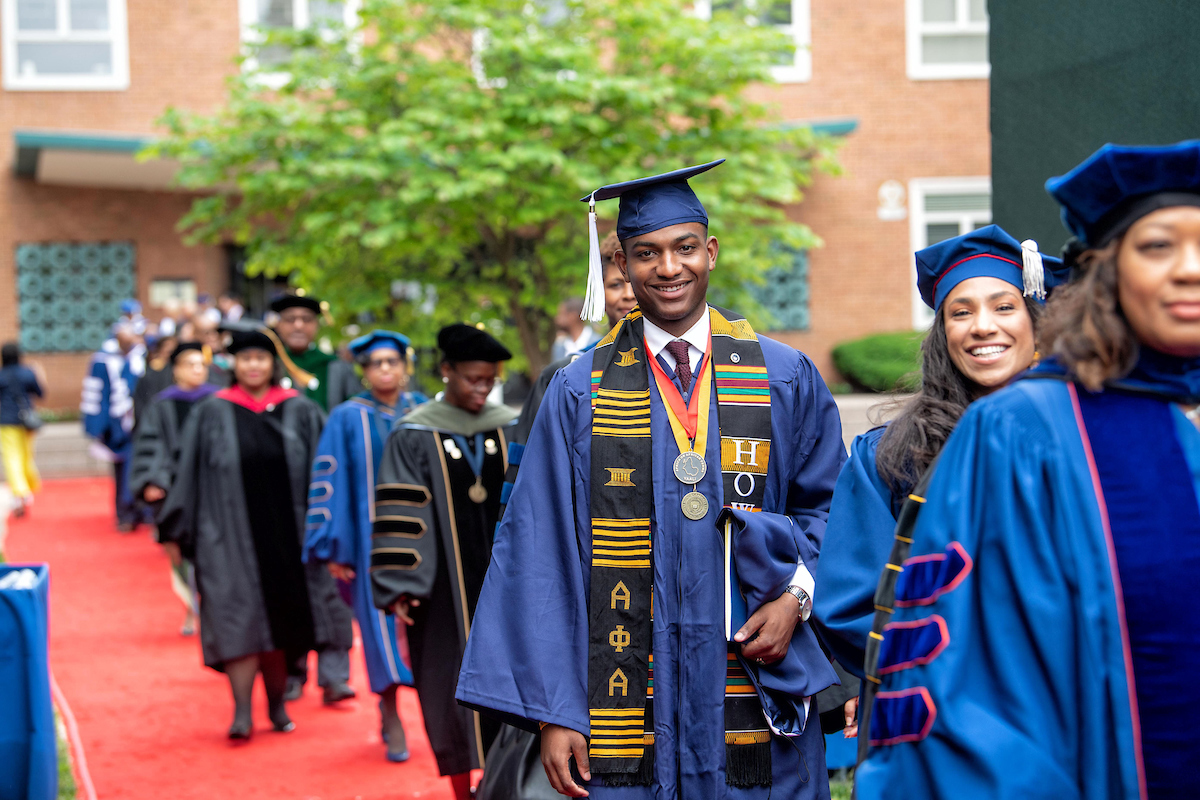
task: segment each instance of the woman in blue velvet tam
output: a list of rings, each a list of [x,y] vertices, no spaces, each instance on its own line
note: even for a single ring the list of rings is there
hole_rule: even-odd
[[[876,587],[891,550],[899,507],[937,455],[970,402],[1005,386],[1014,376],[1030,367],[1035,358],[1035,328],[1046,290],[1064,282],[1068,272],[1059,259],[1041,256],[1034,241],[1019,242],[998,226],[991,225],[925,248],[915,254],[918,291],[937,316],[922,346],[921,386],[894,421],[857,437],[838,479],[818,569],[814,614],[819,620],[821,636],[846,670],[862,678],[865,643],[871,630]],[[847,736],[855,735],[853,699],[847,709]],[[856,683],[843,678],[843,689]]]
[[[1200,763],[1200,727],[1195,722],[1200,686],[1191,673],[1200,630],[1186,601],[1200,570],[1200,140],[1164,147],[1105,146],[1068,174],[1046,183],[1081,248],[1077,278],[1052,298],[1042,328],[1042,353],[1052,356],[1021,380],[971,406],[944,447],[897,581],[892,619],[883,630],[877,669],[881,682],[869,724],[871,750],[856,774],[858,798],[1144,798],[1168,800],[1195,796],[1195,775]]]

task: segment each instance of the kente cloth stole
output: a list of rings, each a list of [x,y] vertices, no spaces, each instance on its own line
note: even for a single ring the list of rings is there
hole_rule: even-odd
[[[589,650],[588,683],[591,733],[589,755],[591,770],[611,785],[649,785],[653,782],[652,565],[650,521],[653,509],[650,375],[643,336],[644,324],[640,310],[635,308],[594,348],[591,381],[592,398],[591,475],[592,560],[589,605]],[[736,315],[710,307],[713,379],[716,387],[725,506],[750,511],[761,511],[770,452],[771,421],[769,381],[759,340],[747,321]],[[757,695],[738,657],[731,651],[727,670],[726,707],[727,783],[740,786],[770,784],[770,735]]]

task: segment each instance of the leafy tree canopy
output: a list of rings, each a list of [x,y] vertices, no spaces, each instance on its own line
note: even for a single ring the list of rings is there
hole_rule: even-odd
[[[728,164],[696,181],[723,249],[712,283],[721,301],[754,317],[759,308],[747,291],[768,268],[789,263],[791,250],[819,244],[809,228],[789,220],[782,207],[798,202],[816,167],[834,171],[831,140],[802,127],[780,126],[777,109],[753,98],[747,88],[771,81],[770,68],[792,45],[777,29],[718,11],[711,21],[696,18],[681,0],[365,0],[355,30],[335,25],[268,34],[248,57],[285,56],[267,67],[248,60],[231,82],[228,103],[211,117],[168,110],[163,120],[170,133],[151,154],[181,160],[180,184],[189,189],[213,190],[198,198],[180,224],[192,242],[234,241],[247,247],[250,273],[290,274],[292,283],[329,300],[340,321],[350,321],[366,312],[429,343],[436,328],[451,321],[483,321],[538,370],[546,361],[557,303],[585,288],[587,256],[586,207],[578,199],[598,186],[726,156]],[[616,216],[616,202],[599,204],[602,229]],[[396,280],[421,288],[397,300],[390,289]]]

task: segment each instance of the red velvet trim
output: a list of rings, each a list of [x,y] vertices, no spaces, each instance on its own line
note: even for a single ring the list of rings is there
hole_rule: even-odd
[[[273,408],[288,399],[298,396],[298,392],[293,389],[285,389],[279,386],[272,386],[261,400],[255,398],[238,385],[231,386],[216,393],[217,397],[248,409],[256,413],[262,413]]]

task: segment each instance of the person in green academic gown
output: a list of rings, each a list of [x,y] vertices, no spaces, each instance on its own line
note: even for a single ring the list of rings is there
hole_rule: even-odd
[[[443,396],[416,409],[400,421],[387,440],[377,476],[370,571],[375,606],[390,611],[409,626],[408,637],[414,681],[421,703],[427,732],[442,775],[450,776],[457,799],[470,798],[470,770],[483,767],[483,755],[498,731],[499,723],[455,704],[456,679],[490,557],[494,532],[501,506],[501,491],[508,463],[506,453],[516,415],[510,408],[486,401],[497,379],[498,363],[510,359],[512,354],[492,336],[471,326],[459,324],[442,329],[438,334],[444,390]]]
[[[324,352],[315,345],[324,304],[312,297],[288,294],[274,300],[269,308],[280,316],[275,329],[293,364],[313,376],[308,385],[294,387],[326,412],[362,391],[362,384],[353,367],[333,354]],[[355,692],[349,685],[349,648],[328,647],[318,652],[318,685],[323,687],[323,700],[328,704],[355,697]],[[289,666],[287,698],[293,701],[301,696],[307,677],[307,655]],[[284,386],[290,385],[290,380],[285,377]]]

